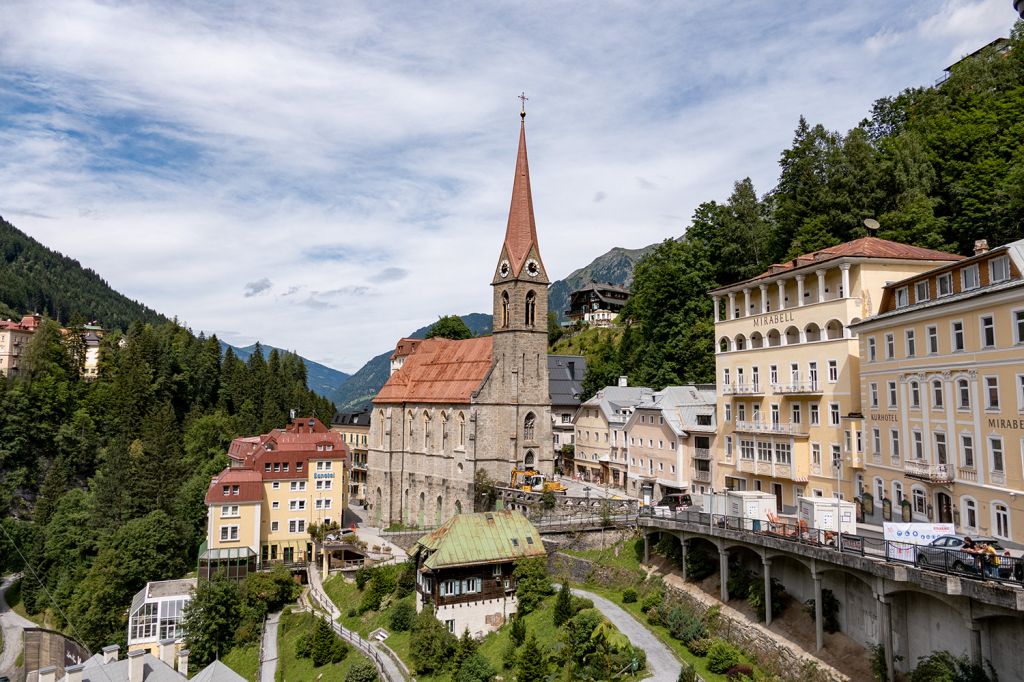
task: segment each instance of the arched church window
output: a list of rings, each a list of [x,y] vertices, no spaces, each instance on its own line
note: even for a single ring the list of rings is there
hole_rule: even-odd
[[[530,468],[534,467],[535,461],[535,456],[532,450],[526,453],[524,460],[525,467]]]
[[[503,328],[507,328],[509,323],[509,297],[507,292],[502,292],[501,299],[501,325]]]
[[[465,421],[465,417],[464,413],[460,412],[458,416],[458,447],[465,447],[465,438],[466,432]]]
[[[532,412],[528,413],[524,421],[524,439],[528,441],[533,441],[535,433],[535,416]]]
[[[527,293],[525,301],[525,319],[524,321],[526,326],[534,326],[535,322],[536,302],[536,297],[535,292],[531,291]]]

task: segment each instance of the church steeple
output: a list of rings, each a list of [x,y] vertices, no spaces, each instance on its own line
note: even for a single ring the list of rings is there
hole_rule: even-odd
[[[517,158],[511,201],[506,230],[499,266],[494,279],[494,283],[504,280],[522,278],[547,284],[548,280],[540,256],[531,190],[525,133],[525,95],[521,95],[524,106],[521,112],[521,125]]]

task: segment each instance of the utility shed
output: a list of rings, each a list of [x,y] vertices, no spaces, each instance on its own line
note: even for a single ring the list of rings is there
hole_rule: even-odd
[[[416,563],[417,587],[417,612],[427,605],[433,606],[436,617],[456,635],[468,629],[473,636],[481,636],[500,627],[516,609],[515,582],[512,573],[515,561],[534,557],[543,558],[546,554],[539,532],[523,514],[517,511],[505,510],[493,512],[455,515],[439,528],[425,535],[416,543],[411,553]]]

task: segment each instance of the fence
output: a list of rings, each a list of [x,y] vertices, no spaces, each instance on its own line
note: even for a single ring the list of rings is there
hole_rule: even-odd
[[[1024,558],[999,555],[999,565],[995,566],[988,562],[982,553],[971,553],[960,550],[872,538],[829,530],[815,529],[800,521],[795,523],[778,518],[768,521],[686,510],[674,512],[650,509],[637,516],[638,525],[654,525],[644,519],[660,519],[707,526],[709,534],[713,534],[717,528],[785,539],[797,545],[813,546],[882,561],[891,561],[914,565],[921,569],[979,580],[989,580],[1001,583],[1018,584],[1024,583]]]

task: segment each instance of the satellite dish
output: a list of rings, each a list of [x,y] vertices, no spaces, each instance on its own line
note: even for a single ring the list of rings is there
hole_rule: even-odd
[[[871,231],[876,231],[880,228],[880,224],[876,219],[868,218],[864,219],[863,223],[866,228]]]

